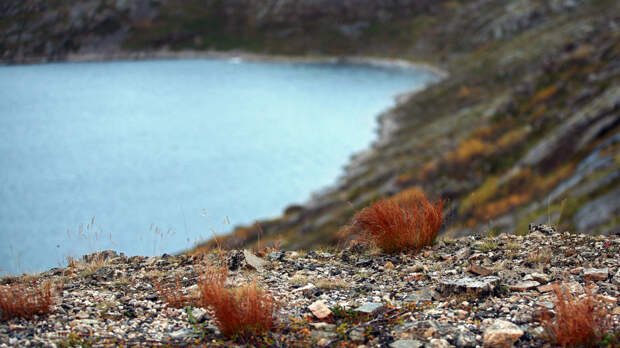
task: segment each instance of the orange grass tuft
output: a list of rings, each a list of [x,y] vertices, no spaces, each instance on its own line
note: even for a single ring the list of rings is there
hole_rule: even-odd
[[[165,302],[167,302],[171,307],[178,308],[183,308],[194,303],[195,303],[196,299],[190,296],[184,294],[182,290],[183,287],[177,274],[176,283],[165,286],[160,283],[154,279],[152,279],[152,282]]]
[[[554,302],[555,316],[547,312],[541,316],[541,322],[544,329],[546,338],[555,344],[564,347],[597,346],[611,326],[611,319],[605,305],[597,300],[591,293],[589,287],[585,287],[586,295],[581,298],[575,298],[566,287],[558,284],[553,284],[553,291],[557,298]]]
[[[276,324],[275,320],[276,304],[272,296],[260,289],[256,282],[233,289],[226,288],[227,271],[225,267],[219,269],[210,267],[205,270],[198,285],[201,294],[200,305],[206,308],[210,308],[215,318],[216,324],[222,333],[228,337],[237,337],[250,339],[255,338],[262,333],[272,330]]]
[[[34,280],[32,283],[20,283],[4,286],[0,286],[0,310],[2,320],[8,320],[17,317],[29,319],[36,315],[42,315],[50,313],[55,300],[52,284],[48,282],[38,286]]]
[[[356,214],[353,220],[353,226],[361,231],[362,240],[377,246],[386,252],[391,253],[403,251],[416,251],[433,243],[443,223],[442,213],[444,202],[439,199],[433,203],[427,200],[426,195],[418,193],[406,195],[398,195],[392,198],[384,199],[374,202]]]

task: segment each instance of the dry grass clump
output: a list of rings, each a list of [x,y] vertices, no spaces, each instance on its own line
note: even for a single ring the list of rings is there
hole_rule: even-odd
[[[277,306],[272,296],[260,289],[256,282],[250,283],[234,289],[227,288],[225,285],[227,277],[227,271],[226,267],[218,268],[207,267],[198,284],[201,295],[199,301],[200,305],[211,310],[217,325],[222,334],[228,337],[232,337],[252,339],[264,332],[272,330],[276,325],[275,314]]]
[[[598,346],[611,326],[611,318],[603,303],[598,301],[591,293],[589,287],[585,287],[586,293],[584,297],[578,298],[574,297],[566,287],[558,284],[553,284],[553,291],[557,298],[554,302],[555,316],[548,312],[543,313],[541,317],[541,322],[545,332],[546,339],[555,344],[564,347],[580,347],[584,346],[591,347]]]
[[[353,219],[353,228],[360,231],[362,236],[361,240],[377,246],[385,252],[391,253],[403,251],[416,251],[433,243],[443,223],[442,213],[444,202],[439,199],[433,203],[428,200],[425,195],[417,192],[412,194],[402,195],[377,201],[357,213]]]
[[[196,302],[196,300],[194,297],[184,294],[183,287],[181,283],[178,275],[177,275],[175,283],[166,285],[163,285],[159,282],[152,278],[152,282],[165,302],[167,302],[171,307],[178,308],[183,308]]]
[[[8,285],[0,286],[0,310],[2,320],[8,320],[17,317],[29,319],[36,315],[42,315],[50,313],[55,300],[52,283],[48,282],[38,285],[33,281],[30,283],[19,283]]]

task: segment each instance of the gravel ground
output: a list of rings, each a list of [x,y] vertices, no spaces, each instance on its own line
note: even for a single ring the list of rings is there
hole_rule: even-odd
[[[1,283],[7,285],[28,281],[39,283],[52,281],[58,289],[51,314],[27,320],[20,318],[0,322],[0,347],[15,346],[223,346],[260,344],[277,347],[299,346],[418,347],[457,347],[498,346],[539,347],[548,343],[541,338],[539,314],[553,307],[552,283],[562,281],[576,295],[583,294],[586,284],[611,313],[616,333],[620,328],[620,236],[597,236],[556,233],[551,227],[531,226],[531,233],[525,236],[470,237],[454,240],[444,239],[416,254],[385,255],[373,250],[357,248],[304,251],[273,251],[256,255],[247,251],[237,250],[194,256],[127,257],[108,251],[91,254],[71,267],[54,269],[37,275],[4,278]],[[155,285],[174,286],[188,296],[198,295],[197,283],[204,266],[224,263],[229,269],[228,284],[235,286],[255,280],[275,298],[279,305],[277,329],[257,339],[233,341],[221,335],[208,311],[195,305],[178,309],[169,305]]]

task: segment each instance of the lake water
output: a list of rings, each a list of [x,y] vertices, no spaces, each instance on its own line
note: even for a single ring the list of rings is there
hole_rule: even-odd
[[[366,148],[375,138],[376,116],[392,105],[397,94],[420,88],[434,78],[428,71],[387,69],[326,64],[246,63],[222,60],[159,61],[55,64],[0,67],[0,273],[34,272],[66,264],[66,256],[78,256],[98,250],[113,249],[131,255],[149,255],[178,252],[194,245],[196,240],[231,231],[234,225],[252,223],[255,219],[276,216],[289,204],[306,201],[312,192],[334,183],[351,155]]]

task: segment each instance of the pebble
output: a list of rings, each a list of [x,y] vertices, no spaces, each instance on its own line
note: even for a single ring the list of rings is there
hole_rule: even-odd
[[[516,284],[511,285],[509,286],[510,290],[517,291],[526,291],[537,287],[541,284],[540,283],[536,281],[523,281]]]
[[[372,314],[384,307],[382,303],[377,303],[369,302],[355,309],[356,312],[359,312],[367,314]]]
[[[518,326],[508,321],[502,320],[496,320],[484,331],[483,340],[483,347],[504,348],[509,348],[525,333]]]
[[[391,348],[420,348],[424,346],[425,345],[421,342],[417,340],[409,339],[405,339],[403,340],[398,340],[393,342],[388,346]]]
[[[310,305],[308,308],[314,315],[317,319],[322,319],[326,318],[332,314],[332,311],[327,307],[323,301],[319,300]]]

